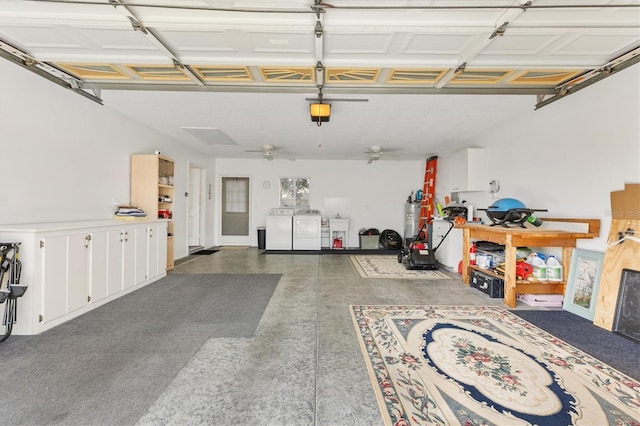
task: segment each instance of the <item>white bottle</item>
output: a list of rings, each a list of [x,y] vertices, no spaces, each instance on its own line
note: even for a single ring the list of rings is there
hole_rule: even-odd
[[[562,265],[552,254],[548,259],[546,263],[547,267],[547,276],[548,280],[553,281],[563,281],[563,270]]]
[[[533,270],[532,277],[534,281],[547,281],[547,268],[545,262],[541,258],[536,255],[532,256],[530,254],[528,263],[532,264]]]

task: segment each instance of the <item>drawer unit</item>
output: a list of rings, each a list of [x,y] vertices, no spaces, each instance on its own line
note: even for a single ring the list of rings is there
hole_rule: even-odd
[[[472,270],[470,277],[470,286],[476,288],[490,296],[492,298],[504,298],[504,280],[481,272],[477,270]]]

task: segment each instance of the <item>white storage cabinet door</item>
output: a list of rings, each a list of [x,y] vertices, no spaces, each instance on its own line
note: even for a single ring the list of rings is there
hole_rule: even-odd
[[[41,247],[42,273],[42,305],[41,322],[47,322],[65,315],[67,311],[67,236],[59,236],[57,237],[47,237],[40,240]]]
[[[83,307],[88,303],[89,279],[89,245],[88,234],[85,233],[81,234],[76,234],[68,236],[68,256],[67,260],[68,264],[67,277],[67,312],[72,312]]]
[[[107,297],[108,275],[108,231],[97,231],[91,233],[90,250],[90,281],[89,302],[94,303]]]

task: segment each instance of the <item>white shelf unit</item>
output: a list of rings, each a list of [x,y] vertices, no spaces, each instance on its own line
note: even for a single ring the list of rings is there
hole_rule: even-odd
[[[145,211],[150,219],[158,219],[160,211],[169,216],[167,240],[167,257],[166,264],[167,270],[172,270],[174,266],[174,257],[173,242],[174,228],[172,219],[173,215],[173,207],[175,199],[174,173],[175,163],[171,158],[157,154],[133,154],[131,158],[131,204]]]

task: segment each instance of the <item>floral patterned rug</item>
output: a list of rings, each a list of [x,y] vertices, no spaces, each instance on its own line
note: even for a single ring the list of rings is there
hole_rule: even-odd
[[[636,381],[499,307],[407,306],[350,306],[353,319],[385,424],[393,426],[438,424],[487,425],[638,425],[640,420],[640,383]]]
[[[406,279],[452,279],[449,275],[437,270],[407,270],[404,265],[398,262],[397,256],[391,255],[359,255],[355,256],[350,256],[350,260],[362,278],[383,278]]]

